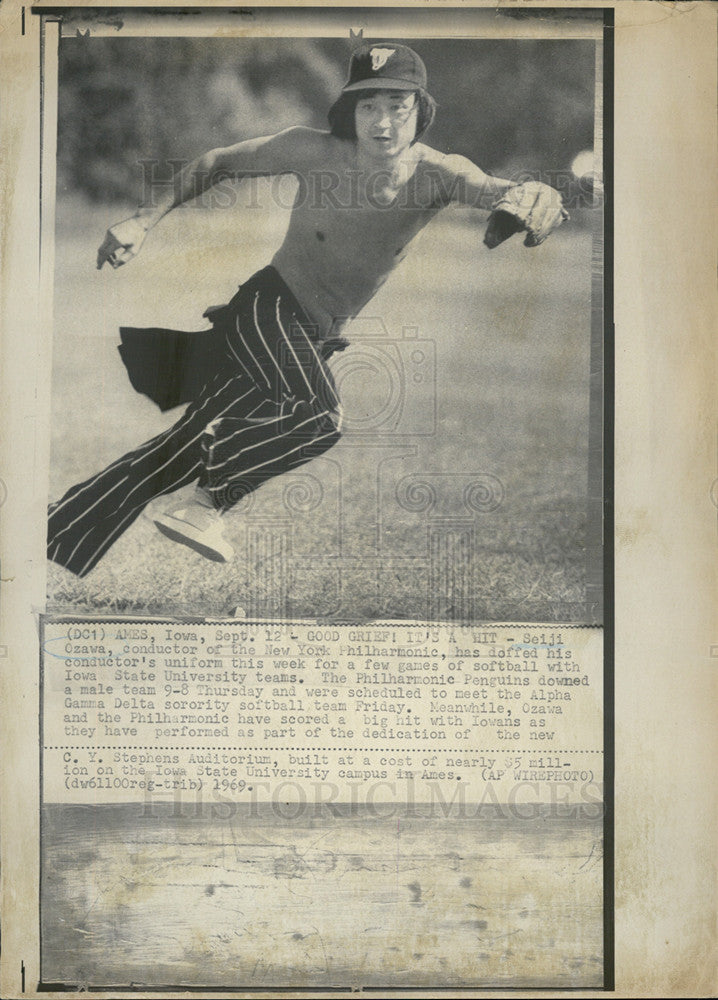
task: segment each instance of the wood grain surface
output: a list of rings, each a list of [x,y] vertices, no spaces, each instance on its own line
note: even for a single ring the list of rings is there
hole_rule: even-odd
[[[525,818],[501,810],[488,817],[357,814],[347,809],[283,819],[275,809],[227,805],[193,811],[188,803],[180,810],[154,805],[149,816],[141,805],[79,807],[46,805],[43,813],[42,982],[88,986],[197,986],[241,988],[357,986],[416,987],[463,985],[515,987],[599,987],[602,982],[602,820],[542,815]]]

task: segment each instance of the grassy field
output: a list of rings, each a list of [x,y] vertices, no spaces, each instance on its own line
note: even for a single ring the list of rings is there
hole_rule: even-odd
[[[482,246],[483,219],[459,209],[435,220],[349,332],[353,347],[333,360],[347,416],[346,435],[328,455],[268,485],[225,517],[225,532],[238,551],[234,563],[218,566],[160,536],[146,515],[139,519],[84,581],[49,563],[49,609],[106,613],[232,615],[237,607],[261,617],[420,618],[533,621],[586,621],[586,562],[600,557],[586,548],[591,237],[589,228],[566,226],[540,248],[529,252],[517,239],[491,253]],[[181,413],[163,414],[130,387],[116,350],[119,325],[204,329],[203,308],[228,300],[241,280],[268,262],[287,222],[284,212],[182,209],[163,221],[137,259],[118,271],[95,271],[93,256],[107,226],[123,217],[122,212],[61,199],[58,207],[53,374],[51,499],[172,423]],[[181,494],[156,500],[149,510],[173,508]],[[397,343],[415,337],[423,341],[420,352]]]

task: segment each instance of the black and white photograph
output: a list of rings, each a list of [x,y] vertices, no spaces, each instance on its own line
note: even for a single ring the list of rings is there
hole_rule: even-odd
[[[455,13],[448,32],[437,8],[415,16],[384,10],[244,10],[206,15],[67,12],[58,29],[48,589],[41,639],[43,693],[41,975],[48,988],[417,988],[598,988],[606,981],[604,851],[602,623],[603,567],[603,12],[543,10],[541,19],[475,10]]]
[[[0,6],[1,251],[0,687],[2,697],[0,992],[4,996],[470,996],[613,992],[619,997],[712,995],[715,979],[715,725],[716,359],[715,198],[718,9],[714,5],[608,0],[593,9],[562,0],[351,5],[134,5],[6,0]]]
[[[601,623],[602,609],[602,121],[600,11],[554,12],[533,38],[531,18],[502,15],[500,33],[483,11],[456,14],[456,37],[441,37],[439,12],[423,12],[417,39],[389,8],[375,14],[376,30],[401,23],[403,33],[372,36],[340,14],[262,10],[237,14],[248,30],[238,37],[193,37],[180,16],[140,34],[134,18],[64,16],[59,47],[48,608],[57,612],[240,615],[253,617]]]
[[[605,854],[608,830],[604,781],[603,543],[604,435],[604,12],[456,10],[448,27],[439,8],[386,9],[64,10],[41,20],[40,267],[50,346],[46,607],[39,613],[38,990],[191,990],[599,988],[612,976]]]

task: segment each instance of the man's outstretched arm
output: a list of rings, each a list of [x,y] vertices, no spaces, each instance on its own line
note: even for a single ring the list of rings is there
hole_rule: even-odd
[[[484,241],[489,248],[494,248],[516,232],[526,231],[525,246],[537,246],[558,226],[569,217],[563,205],[560,193],[552,187],[542,182],[532,181],[516,184],[508,180],[488,175],[467,158],[459,155],[446,155],[437,160],[439,191],[444,204],[459,203],[491,211]]]
[[[210,150],[190,163],[176,174],[171,191],[165,190],[156,197],[152,194],[147,202],[140,206],[132,217],[111,227],[98,251],[97,268],[101,268],[106,261],[115,269],[132,259],[139,251],[147,233],[169,212],[180,204],[199,196],[222,179],[263,176],[304,171],[312,166],[322,142],[326,140],[326,133],[303,127],[294,127],[273,135],[244,141],[229,147]]]
[[[451,203],[467,205],[478,208],[490,210],[495,201],[499,198],[512,186],[510,181],[487,174],[466,157],[456,154],[438,154],[434,153],[432,166],[436,172],[435,188],[439,199],[445,206]]]

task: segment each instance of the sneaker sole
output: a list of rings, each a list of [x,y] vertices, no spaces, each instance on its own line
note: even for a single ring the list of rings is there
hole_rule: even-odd
[[[226,556],[218,550],[188,535],[183,531],[173,528],[168,524],[157,519],[154,519],[154,524],[161,533],[173,541],[185,545],[211,561],[226,563],[231,557]]]

